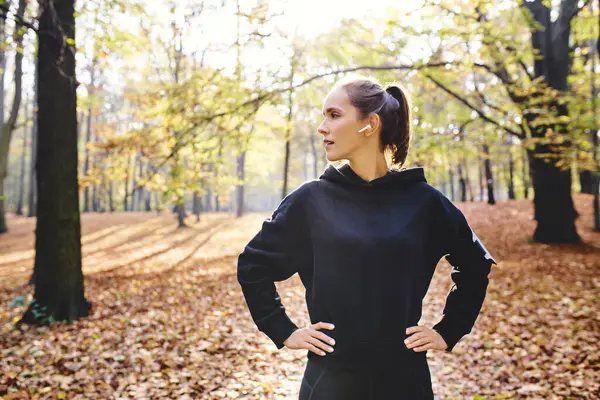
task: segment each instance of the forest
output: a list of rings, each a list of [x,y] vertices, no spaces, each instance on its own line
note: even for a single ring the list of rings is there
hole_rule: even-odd
[[[323,100],[337,80],[357,74],[404,85],[411,97],[412,137],[406,167],[423,167],[428,181],[456,203],[495,257],[488,295],[474,331],[450,354],[429,354],[436,399],[591,399],[600,397],[600,373],[598,301],[600,294],[600,240],[599,171],[600,0],[456,0],[380,1],[373,5],[291,0],[87,0],[0,0],[0,399],[51,398],[177,398],[296,399],[306,353],[277,350],[253,324],[235,277],[235,258],[287,194],[308,180],[317,179],[328,165],[318,127],[321,121]],[[424,305],[423,323],[435,323],[451,284],[447,261],[441,261]],[[289,314],[297,321],[307,321],[302,282],[296,277],[277,284]]]

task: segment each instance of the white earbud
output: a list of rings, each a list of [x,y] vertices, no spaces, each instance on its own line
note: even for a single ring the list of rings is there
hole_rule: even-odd
[[[357,133],[361,133],[365,130],[372,127],[369,123],[368,125],[367,125],[361,129],[357,131],[359,132]]]

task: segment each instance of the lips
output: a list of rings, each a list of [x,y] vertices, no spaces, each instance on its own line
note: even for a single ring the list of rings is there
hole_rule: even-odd
[[[328,144],[332,144],[334,143],[333,141],[325,140],[323,142],[325,146],[330,145]]]

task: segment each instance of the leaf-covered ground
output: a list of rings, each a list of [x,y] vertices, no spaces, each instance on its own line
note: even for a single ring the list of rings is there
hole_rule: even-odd
[[[25,284],[32,268],[34,220],[9,215],[10,233],[0,236],[0,396],[5,399],[35,398],[112,399],[140,398],[209,399],[296,399],[306,361],[306,351],[278,349],[254,326],[236,279],[236,257],[269,214],[249,214],[238,220],[229,214],[206,214],[198,224],[193,217],[187,220],[190,228],[177,231],[174,216],[164,213],[82,214],[84,268],[87,299],[93,302],[92,316],[72,324],[57,324],[49,328],[26,327],[17,331],[13,325],[27,306],[17,300],[23,295],[28,302],[34,290]],[[464,337],[452,353],[428,352],[436,399],[600,399],[600,234],[592,232],[591,195],[576,195],[576,207],[582,215],[576,223],[585,245],[559,247],[528,243],[534,228],[531,201],[502,202],[492,207],[482,203],[458,204],[479,236],[499,263],[492,271],[486,302],[471,334]],[[424,303],[422,323],[429,326],[438,321],[450,284],[450,266],[442,259]],[[309,323],[301,281],[297,275],[276,285],[291,317],[299,326]]]

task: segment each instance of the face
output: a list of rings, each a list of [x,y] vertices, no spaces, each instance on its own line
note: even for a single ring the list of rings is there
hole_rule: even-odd
[[[369,119],[359,120],[359,114],[357,109],[351,104],[348,96],[343,88],[339,87],[330,92],[325,99],[322,111],[324,119],[318,128],[318,132],[323,136],[327,158],[330,162],[342,159],[350,159],[353,154],[358,150],[364,147],[365,141],[372,133],[373,129],[369,128],[361,133],[357,132],[369,123]]]

